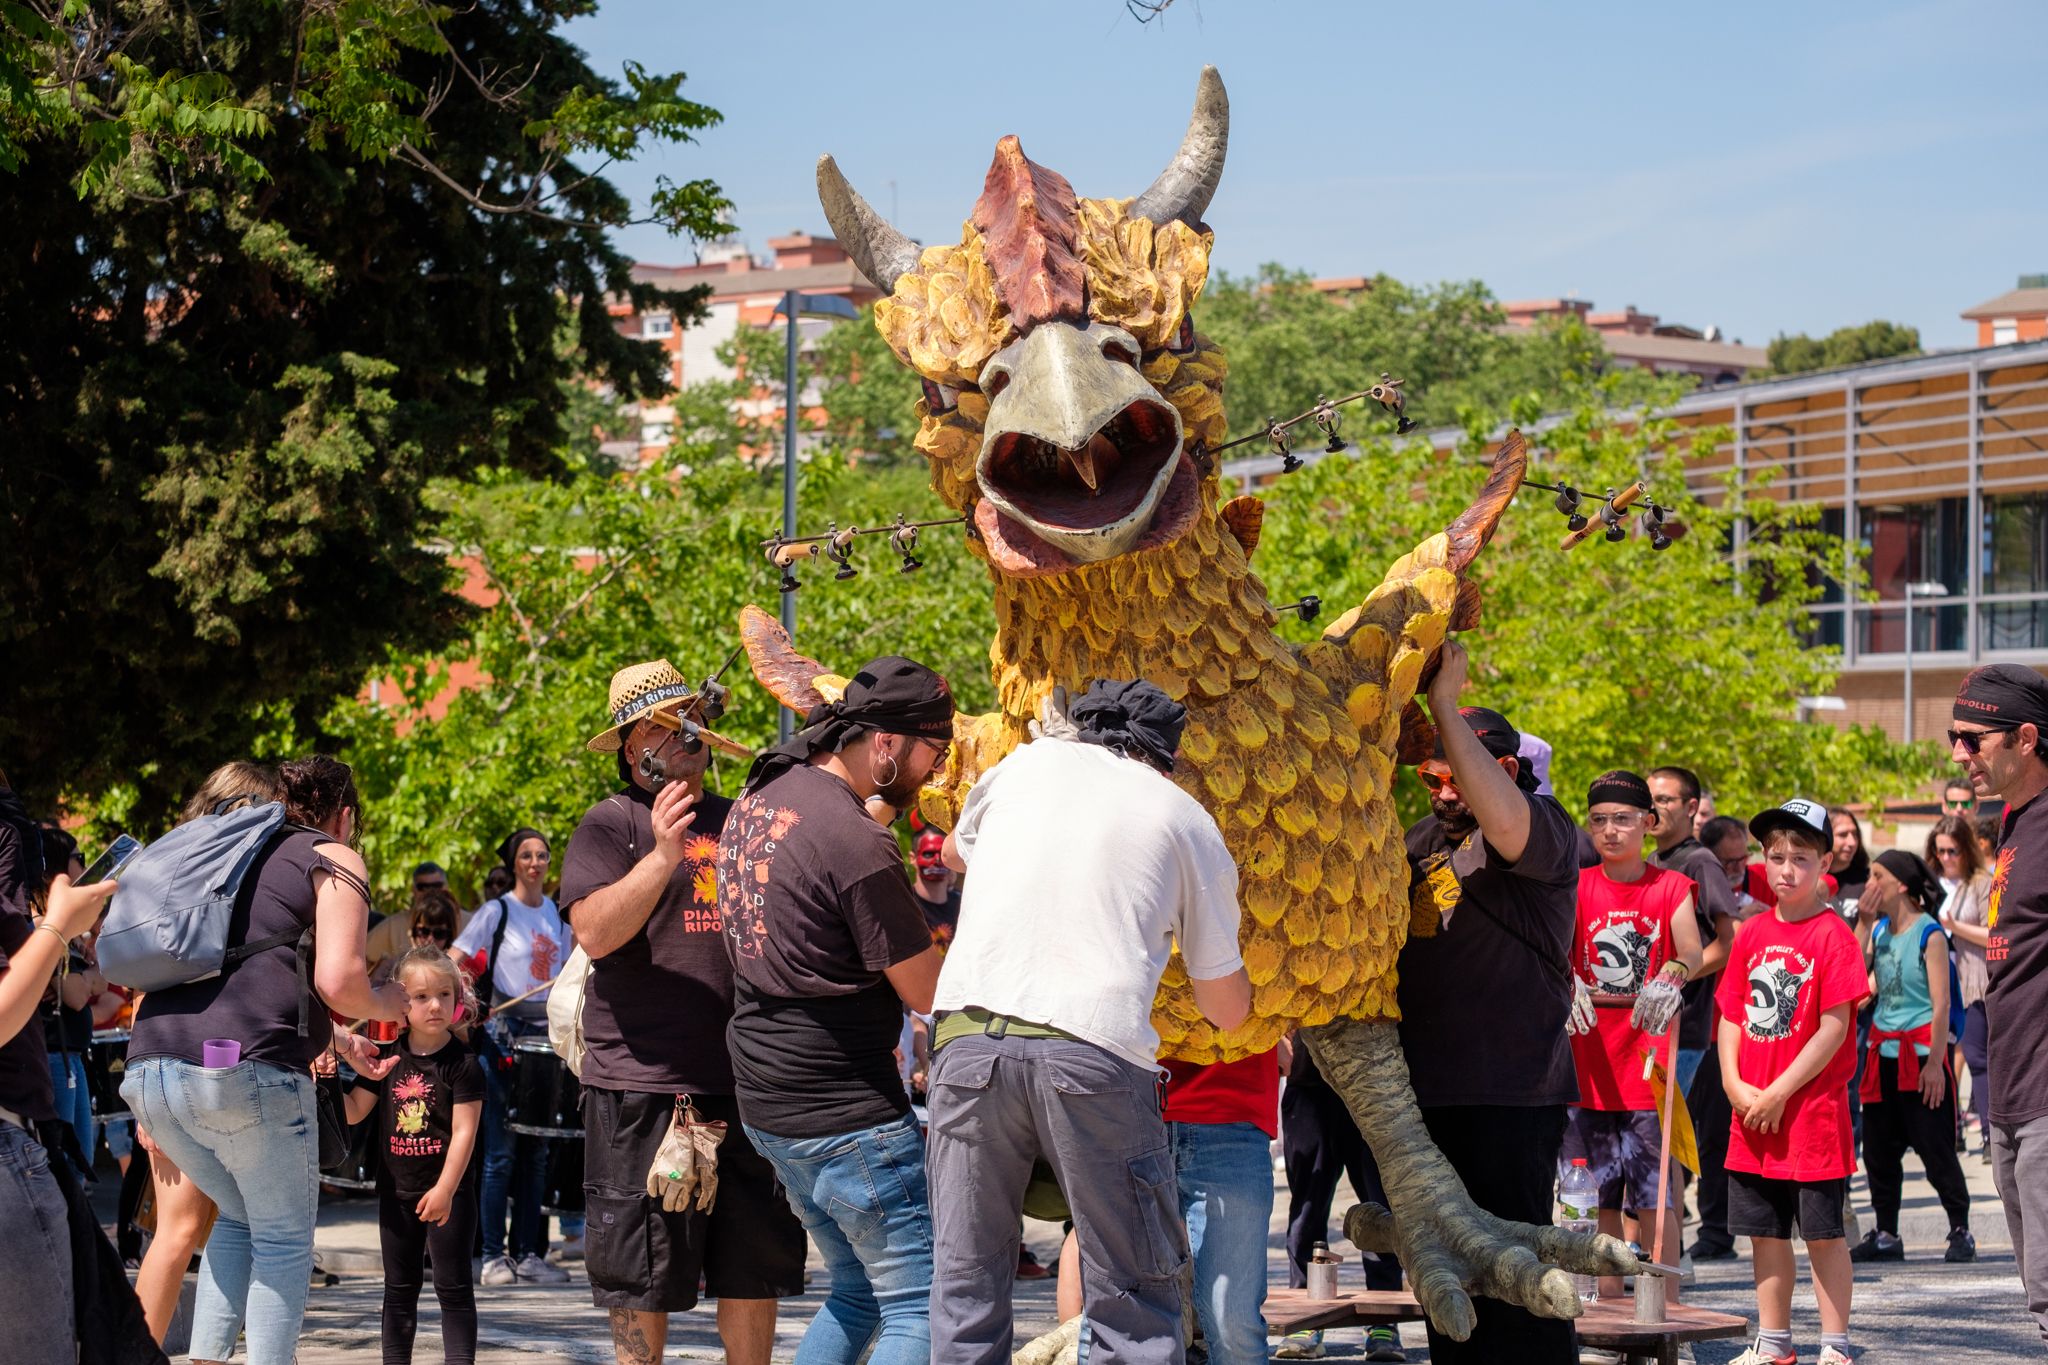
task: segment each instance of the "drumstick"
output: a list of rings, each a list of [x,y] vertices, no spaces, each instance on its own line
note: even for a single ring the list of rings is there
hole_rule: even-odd
[[[551,977],[546,981],[517,996],[495,1003],[482,1017],[487,1018],[505,1009],[518,1004],[548,989],[557,978]]]
[[[1673,1220],[1666,1203],[1669,1191],[1672,1136],[1675,1120],[1676,1065],[1678,1029],[1672,1028],[1668,1034],[1669,1041],[1666,1062],[1665,1100],[1660,1147],[1660,1162],[1658,1182],[1657,1211],[1658,1222],[1654,1241],[1653,1260],[1660,1265],[1675,1264],[1665,1260],[1666,1225]]]

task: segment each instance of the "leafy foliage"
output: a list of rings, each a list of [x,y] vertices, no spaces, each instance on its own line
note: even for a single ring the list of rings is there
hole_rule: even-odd
[[[1818,340],[1802,334],[1780,335],[1768,344],[1769,373],[1783,375],[1854,365],[1881,359],[1919,354],[1921,345],[1918,329],[1881,320],[1875,320],[1861,325],[1843,327]]]
[[[628,400],[665,390],[666,357],[613,327],[607,297],[696,318],[702,298],[638,285],[605,232],[636,209],[602,177],[609,160],[716,125],[718,113],[680,97],[681,77],[629,69],[620,83],[596,75],[558,30],[590,0],[514,0],[456,7],[395,0],[218,5],[162,0],[0,2],[0,183],[0,423],[9,450],[0,495],[0,664],[17,686],[0,726],[9,772],[36,801],[125,790],[137,820],[161,814],[215,763],[277,734],[317,736],[319,717],[393,647],[427,650],[460,640],[464,617],[444,558],[423,548],[445,513],[428,488],[483,468],[551,481],[590,429],[579,384]],[[646,213],[698,237],[724,232],[715,185],[672,185]]]

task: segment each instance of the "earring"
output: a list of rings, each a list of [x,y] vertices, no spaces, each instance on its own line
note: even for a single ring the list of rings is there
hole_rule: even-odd
[[[885,754],[881,756],[888,758],[892,766],[890,775],[885,779],[876,774],[875,780],[878,787],[887,787],[893,785],[900,774],[900,763],[894,756]]]

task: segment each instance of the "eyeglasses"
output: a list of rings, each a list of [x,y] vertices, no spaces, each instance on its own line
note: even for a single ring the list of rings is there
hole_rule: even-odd
[[[1951,749],[1960,744],[1966,753],[1974,756],[1978,754],[1985,739],[1992,736],[2011,732],[2014,727],[1999,727],[1977,731],[1963,731],[1952,728],[1948,729],[1947,735]]]
[[[1937,859],[1946,859],[1960,856],[1960,849],[1955,846],[1945,846],[1937,845],[1936,852]]]
[[[950,741],[936,741],[919,736],[919,742],[930,746],[934,753],[934,767],[942,766],[946,763],[952,746]]]
[[[1632,811],[1624,813],[1594,814],[1588,817],[1589,828],[1597,830],[1603,828],[1629,829],[1640,825],[1646,819],[1646,813],[1638,811]]]

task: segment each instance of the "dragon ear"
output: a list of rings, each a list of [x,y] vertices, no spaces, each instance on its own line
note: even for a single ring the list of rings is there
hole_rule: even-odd
[[[844,682],[823,665],[797,651],[775,617],[750,603],[742,609],[739,622],[740,635],[757,681],[784,706],[800,715],[843,694]],[[830,697],[822,689],[835,681],[839,685]]]

